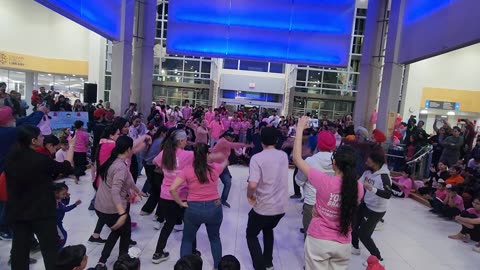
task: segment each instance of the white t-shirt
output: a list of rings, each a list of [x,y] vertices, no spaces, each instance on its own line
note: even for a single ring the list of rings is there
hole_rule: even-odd
[[[56,152],[55,156],[55,160],[58,162],[62,162],[66,160],[67,155],[67,151],[62,151],[64,150],[60,149]]]

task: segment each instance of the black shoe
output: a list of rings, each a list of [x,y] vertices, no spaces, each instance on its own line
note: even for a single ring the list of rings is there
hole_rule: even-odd
[[[160,264],[158,263],[168,260],[169,256],[169,253],[167,252],[162,252],[160,253],[155,253],[152,258],[152,263],[156,264]]]
[[[38,263],[37,262],[37,260],[32,258],[29,258],[29,263],[30,265]],[[8,265],[11,265],[11,257],[8,261]]]
[[[130,239],[129,247],[130,246],[136,246],[137,244],[137,242],[133,240]]]
[[[30,250],[30,254],[34,254],[38,252],[40,252],[40,246],[38,243],[37,245],[31,246]]]
[[[301,197],[301,195],[293,194],[295,195],[290,196],[290,199],[300,199]]]
[[[191,253],[196,256],[201,257],[201,252],[199,250],[195,250]]]
[[[105,244],[106,242],[106,240],[101,238],[102,237],[94,238],[93,236],[89,236],[91,237],[88,240],[89,243],[99,244],[97,245]]]
[[[107,269],[106,265],[102,264],[97,264],[94,269],[95,270],[107,270]]]
[[[94,204],[92,203],[91,202],[88,208],[88,210],[92,211],[95,210]]]
[[[222,201],[222,205],[228,208],[231,208],[230,204],[228,202],[224,201]]]

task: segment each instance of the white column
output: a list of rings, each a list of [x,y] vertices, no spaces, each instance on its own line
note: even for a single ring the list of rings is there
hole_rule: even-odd
[[[98,85],[97,96],[97,100],[103,99],[105,86],[104,82],[105,72],[105,59],[106,41],[103,37],[93,32],[89,32],[89,50],[88,73],[88,83],[94,83]]]
[[[381,74],[382,60],[380,56],[383,48],[383,39],[382,26],[384,18],[384,13],[388,6],[388,1],[382,0],[368,0],[368,11],[365,28],[365,36],[363,44],[362,55],[360,65],[360,73],[354,111],[354,122],[355,126],[362,126],[370,130],[373,128],[370,122],[372,113],[376,109],[379,90],[379,84],[381,80]]]
[[[31,98],[33,89],[35,88],[35,77],[36,73],[30,71],[26,71],[28,72],[25,72],[26,77],[25,78],[25,97],[24,99],[29,106],[29,108],[27,111],[27,115],[32,112]]]
[[[152,92],[153,88],[152,82],[153,78],[153,51],[156,28],[156,16],[157,0],[145,0],[142,2],[137,2],[137,12],[138,16],[136,37],[134,40],[134,48],[132,84],[131,85],[132,92],[131,101],[138,104],[138,110],[148,116],[153,96]]]
[[[118,116],[121,116],[128,107],[131,93],[130,85],[131,81],[132,61],[132,46],[133,30],[134,8],[135,4],[133,0],[122,0],[121,25],[121,37],[119,41],[113,42],[112,55],[112,88],[110,100],[111,100],[112,108],[116,111]]]

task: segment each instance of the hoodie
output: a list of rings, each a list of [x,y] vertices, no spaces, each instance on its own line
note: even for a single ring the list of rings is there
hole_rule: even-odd
[[[368,209],[375,212],[380,213],[386,212],[389,200],[392,194],[392,181],[390,177],[390,171],[385,163],[379,170],[375,172],[371,172],[370,170],[366,170],[361,177],[359,181],[363,183],[367,182],[374,187],[372,191],[365,190],[365,195],[363,200]]]
[[[332,153],[330,152],[320,152],[310,157],[305,160],[309,165],[316,169],[320,170],[328,175],[333,176],[334,172],[332,166],[332,159],[331,161]],[[306,176],[299,170],[296,175],[295,178],[296,183],[303,188],[304,194],[304,203],[310,205],[315,205],[316,199],[316,190],[311,184],[308,180]]]

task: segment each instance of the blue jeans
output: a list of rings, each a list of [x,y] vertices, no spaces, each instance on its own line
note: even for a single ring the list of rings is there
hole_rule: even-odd
[[[227,202],[232,183],[232,177],[229,171],[228,167],[226,167],[219,177],[221,181],[224,185],[224,188],[221,197],[222,202]]]
[[[188,201],[188,208],[186,208],[184,216],[184,228],[182,242],[181,244],[180,257],[192,254],[192,248],[193,242],[196,238],[196,234],[199,228],[203,224],[205,224],[211,247],[214,263],[214,268],[218,268],[219,262],[222,256],[222,246],[220,238],[220,228],[223,218],[222,206],[219,199],[213,201],[197,202]]]

